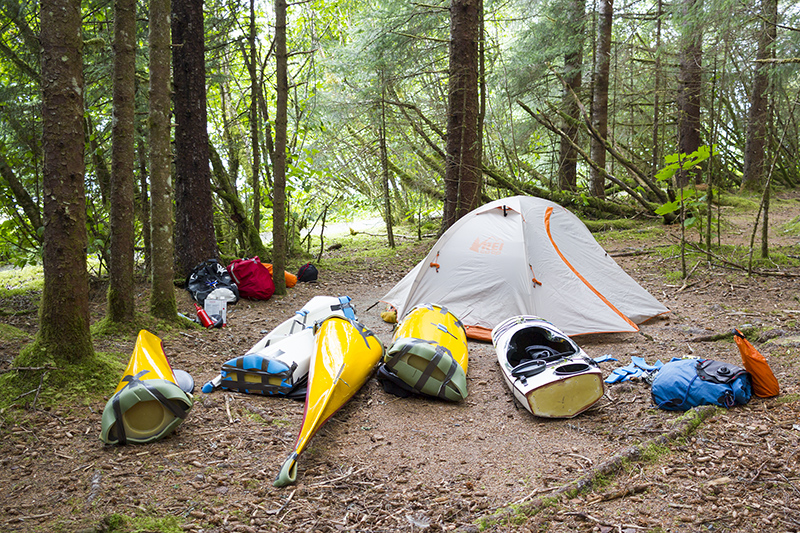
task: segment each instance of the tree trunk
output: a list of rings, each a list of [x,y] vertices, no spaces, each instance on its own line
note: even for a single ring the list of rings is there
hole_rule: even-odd
[[[260,231],[261,216],[260,211],[261,204],[260,171],[259,121],[258,104],[258,97],[260,90],[257,69],[255,10],[255,0],[250,0],[250,32],[249,37],[250,57],[248,63],[248,70],[250,77],[251,90],[250,113],[250,128],[252,159],[252,176],[251,180],[253,208],[252,213],[253,224],[256,231]]]
[[[277,91],[276,97],[275,136],[275,151],[273,163],[273,240],[272,255],[275,290],[276,294],[281,295],[286,293],[285,279],[281,274],[285,270],[286,254],[285,215],[286,211],[285,198],[286,161],[288,111],[288,60],[286,26],[286,15],[287,5],[285,0],[275,0],[276,25],[275,32],[276,78]]]
[[[210,258],[216,258],[218,254],[213,222],[213,204],[211,194],[206,102],[203,11],[203,0],[174,0],[172,7],[173,71],[175,126],[175,206],[176,212],[175,233],[178,237],[175,243],[178,274],[186,278],[194,266]]]
[[[134,123],[135,63],[136,11],[135,0],[116,0],[114,4],[115,9],[114,28],[114,72],[113,89],[111,201],[110,205],[111,235],[107,316],[113,322],[131,322],[134,317],[134,292],[133,288],[134,206]]]
[[[395,249],[395,243],[392,224],[392,218],[391,201],[389,185],[389,177],[388,156],[386,139],[385,94],[385,89],[381,97],[380,110],[380,129],[379,136],[380,154],[382,174],[382,188],[384,208],[384,215],[389,247]],[[386,83],[382,72],[381,77],[382,86]]]
[[[143,268],[144,274],[148,279],[151,274],[151,244],[150,199],[148,189],[147,146],[146,139],[140,129],[138,140],[138,175],[139,179],[138,198],[138,207],[137,211],[142,230],[142,236],[144,252],[143,263]]]
[[[81,4],[80,0],[44,0],[40,6],[42,55],[43,120],[44,238],[43,252],[44,284],[41,300],[38,339],[46,356],[56,360],[74,363],[94,357],[90,331],[88,274],[86,259],[87,248],[84,150],[83,93],[84,83],[82,57]]]
[[[591,119],[594,130],[605,140],[608,136],[608,100],[610,61],[613,14],[613,0],[600,0],[598,35],[596,55],[597,59],[593,82],[593,89],[592,114]],[[606,161],[606,151],[603,141],[592,136],[590,148],[590,155],[596,166],[590,171],[590,194],[598,198],[605,198],[605,177],[602,171],[605,167]]]
[[[777,37],[776,28],[778,0],[762,0],[762,22],[758,42],[757,60],[750,102],[744,156],[742,189],[759,190],[763,185],[766,157],[767,125],[770,121],[769,97],[770,87],[770,73],[772,69],[772,64],[769,60],[774,56],[774,43]]]
[[[95,130],[95,126],[89,113],[87,113],[84,120],[86,143],[88,144],[91,157],[91,163],[94,168],[94,172],[100,192],[101,200],[104,205],[107,205],[111,194],[111,173],[108,168],[103,145],[100,141],[101,136],[99,131]]]
[[[661,81],[661,42],[663,5],[661,0],[657,0],[656,27],[656,34],[654,72],[653,120],[652,137],[652,164],[650,177],[654,177],[660,168],[661,164],[660,143],[660,103]]]
[[[562,95],[562,110],[564,117],[562,124],[562,129],[569,139],[562,138],[559,147],[559,165],[558,169],[559,189],[567,191],[577,191],[577,165],[578,155],[573,145],[577,143],[580,119],[580,111],[578,103],[572,94],[580,95],[582,81],[583,39],[585,28],[585,0],[568,0],[566,14],[567,18],[565,28],[567,34],[566,38],[569,51],[565,53],[563,81],[565,86]]]
[[[462,216],[478,206],[481,191],[477,133],[478,129],[479,98],[478,91],[478,49],[480,38],[479,0],[452,0],[450,10],[450,29],[447,140],[446,145],[447,157],[445,177],[445,201],[442,232]]]
[[[701,144],[700,106],[702,90],[702,28],[698,13],[700,9],[702,0],[683,0],[684,16],[679,77],[679,93],[678,97],[679,111],[678,130],[679,151],[683,154],[690,154],[698,149]],[[690,169],[682,169],[676,176],[678,187],[686,187],[692,179],[697,183],[702,183],[702,173],[699,168],[695,167]]]
[[[149,95],[150,165],[151,189],[151,253],[152,269],[150,311],[155,317],[167,320],[177,320],[177,311],[174,286],[173,193],[171,182],[170,109],[170,0],[150,0],[149,19],[149,68],[150,76]]]
[[[42,239],[41,235],[39,231],[42,227],[42,221],[39,207],[23,184],[17,177],[13,169],[4,156],[5,146],[0,143],[0,175],[6,182],[18,206],[22,208],[29,224],[23,224],[23,226],[32,239],[41,243]]]

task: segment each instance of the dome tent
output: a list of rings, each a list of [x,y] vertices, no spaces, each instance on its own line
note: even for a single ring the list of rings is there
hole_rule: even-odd
[[[515,196],[494,201],[472,211],[460,219],[442,235],[425,258],[417,265],[381,299],[396,309],[398,320],[419,304],[432,303],[446,308],[462,321],[470,338],[489,341],[491,329],[508,317],[519,315],[536,315],[550,322],[569,336],[594,333],[639,331],[637,324],[669,311],[618,266],[596,241],[584,224],[572,213],[555,203],[537,197]]]

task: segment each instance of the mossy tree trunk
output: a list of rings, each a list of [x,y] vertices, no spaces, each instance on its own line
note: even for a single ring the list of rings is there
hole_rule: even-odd
[[[81,0],[44,0],[41,5],[42,80],[43,98],[43,131],[44,241],[43,250],[44,284],[40,309],[40,327],[37,339],[39,352],[55,362],[77,363],[94,356],[89,327],[88,275],[86,257],[87,248],[83,111],[83,80],[81,16]]]
[[[170,122],[170,0],[151,0],[149,16],[149,36],[150,54],[149,61],[150,79],[149,94],[150,108],[149,112],[151,197],[151,289],[150,312],[156,317],[168,320],[177,320],[177,311],[173,280],[174,272],[173,213],[171,175]]]
[[[702,8],[702,0],[682,0],[682,6],[684,18],[682,25],[680,63],[678,78],[679,84],[678,105],[679,109],[678,126],[678,141],[680,154],[691,154],[701,146],[701,98],[703,94],[702,77],[702,37],[703,33]],[[702,173],[699,166],[687,169],[682,169],[676,175],[677,187],[686,187],[693,179],[696,184],[702,183]]]
[[[770,93],[770,78],[773,64],[769,61],[774,57],[774,43],[777,37],[776,26],[778,0],[762,0],[761,4],[762,16],[758,44],[755,72],[751,93],[750,106],[748,114],[747,133],[744,154],[742,188],[750,190],[759,190],[763,186],[767,159],[766,155],[767,127],[771,120],[768,102]]]
[[[134,317],[133,265],[134,227],[134,163],[135,129],[134,118],[136,9],[135,0],[115,0],[114,39],[114,62],[112,136],[113,149],[112,156],[111,191],[110,213],[111,217],[111,251],[109,260],[108,319],[114,322],[131,322]]]
[[[566,31],[566,44],[567,50],[564,55],[564,65],[563,82],[565,86],[563,91],[561,104],[564,117],[562,121],[562,130],[567,134],[568,139],[562,138],[559,145],[559,165],[558,169],[559,189],[567,191],[577,191],[577,167],[578,155],[574,146],[578,143],[578,139],[580,119],[580,109],[576,98],[572,94],[580,95],[582,79],[583,46],[585,27],[585,0],[568,0],[565,7],[567,18],[564,27]]]

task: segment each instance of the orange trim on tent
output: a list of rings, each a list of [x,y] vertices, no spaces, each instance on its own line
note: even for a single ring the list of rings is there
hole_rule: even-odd
[[[440,265],[438,262],[439,252],[437,252],[436,260],[430,262],[429,267],[434,268],[436,268],[437,272],[439,271]]]
[[[488,342],[492,342],[491,335],[491,329],[485,327],[473,325],[465,325],[464,328],[465,328],[466,336],[471,339],[476,340]]]
[[[561,252],[554,240],[551,234],[550,223],[550,217],[553,211],[553,207],[548,207],[545,216],[545,229],[552,245],[559,256],[562,260],[585,285],[593,292],[610,308],[629,324],[637,331],[639,330],[638,326],[622,313],[582,276],[569,262]]]

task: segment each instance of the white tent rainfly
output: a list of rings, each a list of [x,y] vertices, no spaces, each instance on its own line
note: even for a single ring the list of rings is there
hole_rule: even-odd
[[[537,197],[515,196],[494,201],[472,211],[460,219],[442,235],[425,258],[381,299],[396,309],[398,320],[419,304],[432,303],[445,307],[462,321],[470,338],[489,341],[492,328],[507,318],[516,315],[535,315],[546,319],[570,336],[593,333],[637,331],[640,323],[669,310],[624,272],[597,242],[579,218],[558,204]]]

